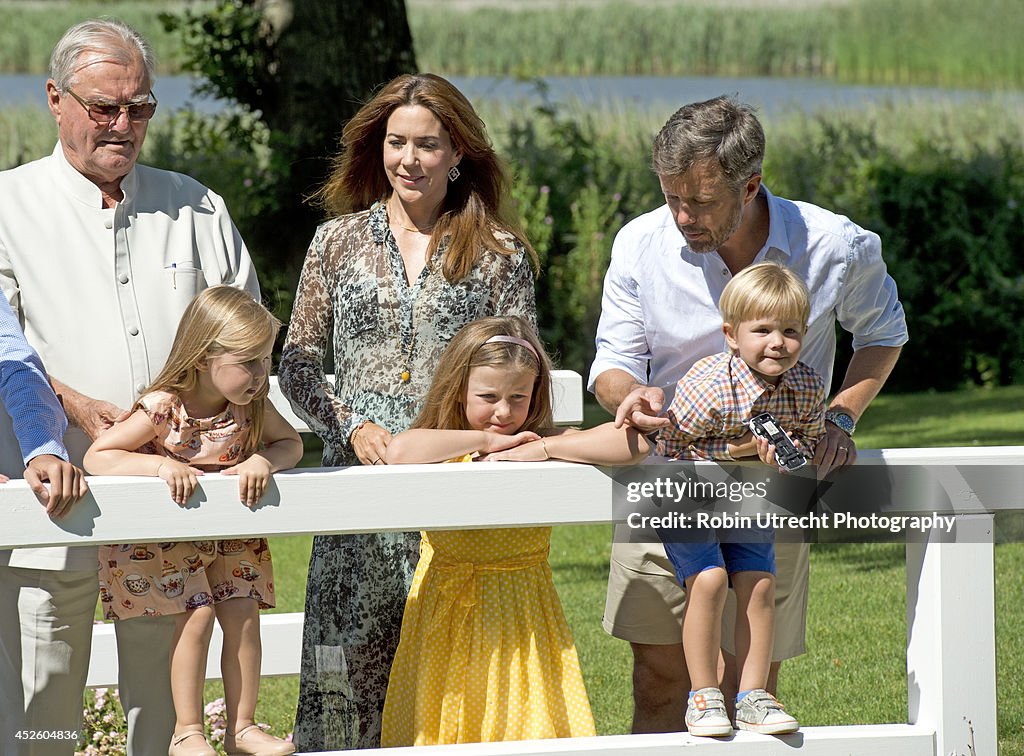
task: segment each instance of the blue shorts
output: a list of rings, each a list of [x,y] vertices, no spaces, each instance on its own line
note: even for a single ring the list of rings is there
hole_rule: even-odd
[[[679,531],[659,531],[668,557],[673,566],[679,583],[684,586],[687,578],[714,567],[721,567],[730,575],[737,572],[755,571],[775,574],[774,534],[773,528],[721,528],[716,530],[687,531],[684,537],[679,538]]]

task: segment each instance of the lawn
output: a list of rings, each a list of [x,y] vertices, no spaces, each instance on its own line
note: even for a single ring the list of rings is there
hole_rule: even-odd
[[[906,640],[904,549],[899,544],[813,545],[807,654],[785,665],[779,695],[804,725],[898,722],[906,720],[905,644]],[[599,731],[602,735],[628,732],[631,714],[630,658],[627,644],[608,637],[601,628],[611,528],[603,525],[555,528],[550,555],[555,581],[576,640]],[[862,420],[857,436],[861,448],[994,445],[1024,445],[1024,386],[943,394],[931,393],[880,397]],[[1018,639],[1024,620],[1020,586],[1024,583],[1024,544],[1010,543],[996,546],[996,619],[999,690],[999,742],[1002,756],[1024,756],[1024,650]],[[310,538],[274,539],[273,544],[280,611],[301,611]],[[265,679],[257,716],[282,734],[292,729],[297,678]],[[590,423],[602,420],[602,411],[595,407],[587,411]],[[207,693],[210,698],[221,695],[219,683],[209,683]]]

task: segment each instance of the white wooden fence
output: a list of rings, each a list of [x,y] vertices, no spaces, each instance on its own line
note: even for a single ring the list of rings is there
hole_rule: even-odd
[[[183,509],[170,504],[163,480],[139,477],[91,477],[91,493],[61,521],[51,521],[21,480],[0,486],[1,547],[149,542],[212,538],[431,529],[601,523],[612,521],[612,479],[591,466],[557,462],[443,466],[425,465],[296,470],[278,474],[255,512],[238,504],[236,478],[203,475],[193,504]],[[981,501],[977,492],[962,489],[960,498],[969,514],[957,515],[957,543],[912,544],[907,547],[908,683],[908,723],[896,724],[804,728],[794,735],[771,737],[742,732],[727,740],[699,739],[680,733],[434,747],[430,749],[390,749],[389,755],[410,752],[464,756],[510,754],[632,754],[676,756],[680,747],[695,755],[775,756],[797,750],[808,756],[993,756],[997,753],[994,618],[993,511],[1024,508],[1020,501]],[[900,465],[1024,465],[1024,447],[864,451],[861,460]],[[264,675],[296,674],[299,668],[301,614],[263,615]],[[89,677],[90,686],[117,684],[116,655],[110,626],[96,625]],[[581,411],[579,376],[560,375],[555,397],[563,421],[578,422]],[[208,677],[219,677],[218,640],[211,644]]]

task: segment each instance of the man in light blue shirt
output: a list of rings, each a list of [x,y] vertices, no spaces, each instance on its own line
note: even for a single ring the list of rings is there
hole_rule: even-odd
[[[727,282],[741,270],[756,262],[775,261],[796,272],[810,292],[811,315],[801,357],[830,387],[836,350],[836,323],[853,335],[854,355],[826,413],[826,436],[817,444],[814,459],[821,475],[856,460],[856,445],[851,437],[857,421],[886,381],[907,338],[906,322],[894,282],[885,269],[879,237],[844,217],[815,206],[776,197],[761,183],[764,133],[752,109],[725,97],[685,106],[670,118],[654,142],[653,164],[667,204],[628,223],[616,237],[606,278],[590,387],[604,407],[616,415],[616,420],[650,433],[669,423],[660,413],[669,406],[676,383],[697,360],[725,349],[717,302]],[[634,656],[634,733],[682,730],[688,683],[679,631],[686,600],[659,543],[627,543],[624,536],[613,544],[604,626],[608,632],[631,643]],[[803,653],[807,599],[808,545],[780,544],[777,550],[776,639],[769,688],[774,693],[780,661]],[[727,671],[722,690],[736,684]],[[722,638],[733,638],[732,626],[725,626]]]
[[[67,424],[66,416],[46,377],[43,366],[36,352],[30,347],[6,298],[0,296],[0,400],[10,416],[25,464],[24,478],[51,517],[60,517],[88,491],[82,470],[70,464],[63,440]],[[0,483],[10,479],[4,473],[21,471],[0,470]]]

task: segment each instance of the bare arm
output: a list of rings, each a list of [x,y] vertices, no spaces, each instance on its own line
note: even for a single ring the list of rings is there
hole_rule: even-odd
[[[84,466],[90,474],[101,475],[140,475],[157,476],[160,466],[168,459],[159,455],[142,453],[131,451],[141,447],[156,437],[156,432],[147,414],[142,410],[136,410],[129,418],[101,434],[88,449],[84,458]]]
[[[298,434],[276,409],[268,399],[264,406],[264,423],[262,437],[264,449],[256,453],[271,464],[271,472],[294,468],[302,458],[303,448],[301,440]]]
[[[129,418],[101,434],[93,443],[85,455],[84,466],[90,473],[104,475],[142,475],[160,477],[168,484],[172,500],[179,505],[184,505],[197,485],[197,477],[204,473],[200,470],[168,457],[131,451],[142,446],[156,437],[156,431],[148,415],[142,410],[136,410]]]
[[[856,422],[878,394],[899,358],[901,347],[867,346],[856,351],[851,359],[842,385],[830,404],[830,409],[848,413]],[[833,423],[825,423],[826,433],[815,449],[814,463],[818,465],[820,475],[824,476],[834,468],[853,463],[857,455],[855,442]]]
[[[396,435],[387,447],[385,459],[387,464],[402,464],[442,462],[476,452],[488,453],[505,449],[538,439],[538,434],[531,432],[523,432],[512,435],[504,435],[492,432],[472,430],[448,430],[412,429]]]
[[[600,465],[624,465],[639,462],[651,451],[651,444],[643,434],[631,427],[616,427],[614,423],[610,422],[585,430],[565,429],[543,438],[514,448],[486,455],[488,461],[543,461],[547,459],[554,459]]]
[[[664,393],[660,388],[647,386],[638,382],[631,374],[621,369],[613,368],[603,372],[595,378],[594,390],[599,403],[608,411],[615,415],[615,426],[620,427],[624,424],[645,433],[670,425],[667,418],[658,416],[664,406]]]
[[[88,435],[93,441],[105,430],[128,417],[128,411],[111,403],[86,396],[50,375],[51,386],[60,398],[69,421]]]

